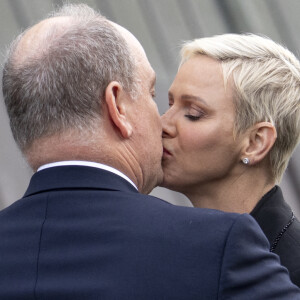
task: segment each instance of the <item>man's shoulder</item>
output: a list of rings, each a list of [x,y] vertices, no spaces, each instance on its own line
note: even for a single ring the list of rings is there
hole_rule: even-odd
[[[166,201],[159,198],[148,195],[138,195],[141,201],[140,204],[147,207],[147,211],[149,215],[155,214],[158,219],[160,215],[171,224],[175,224],[177,225],[181,224],[182,228],[185,226],[191,228],[204,230],[207,232],[229,232],[234,225],[238,224],[239,227],[247,227],[256,230],[261,231],[255,221],[250,215],[246,214],[230,213],[212,209],[181,206],[174,205]]]
[[[86,220],[84,224],[94,224],[93,228],[100,228],[96,225],[102,220],[108,218],[112,218],[123,223],[141,233],[147,228],[147,232],[152,233],[148,236],[172,235],[175,240],[178,236],[185,239],[203,241],[202,235],[208,240],[213,239],[221,243],[225,241],[230,236],[240,236],[231,229],[237,226],[242,229],[256,231],[260,230],[251,216],[244,214],[228,213],[211,209],[177,206],[159,198],[130,191],[92,190],[77,189],[72,191],[68,190],[54,191],[32,195],[24,198],[18,201],[0,214],[0,223],[9,220],[15,219],[22,220],[30,216],[30,220],[38,220],[43,219],[47,214],[47,222],[51,222],[52,218],[63,220],[66,224],[71,215],[76,216],[77,220]]]
[[[178,214],[178,216],[183,215],[183,216],[188,215],[192,218],[196,218],[196,219],[200,216],[204,216],[222,218],[235,221],[238,218],[244,218],[249,219],[247,218],[254,219],[247,214],[231,213],[218,210],[214,209],[193,207],[189,206],[185,206],[175,205],[163,199],[154,196],[148,195],[138,194],[137,197],[144,201],[143,203],[156,208],[164,209],[168,210],[173,214]]]

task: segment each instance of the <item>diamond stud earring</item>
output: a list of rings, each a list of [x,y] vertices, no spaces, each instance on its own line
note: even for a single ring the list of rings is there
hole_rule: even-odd
[[[248,165],[250,161],[249,158],[245,157],[247,158],[243,158],[242,161],[245,165]]]

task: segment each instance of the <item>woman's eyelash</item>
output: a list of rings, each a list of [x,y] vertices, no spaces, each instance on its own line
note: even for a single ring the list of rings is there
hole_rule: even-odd
[[[201,116],[187,115],[185,115],[185,117],[193,121],[196,121],[200,119],[201,117]]]

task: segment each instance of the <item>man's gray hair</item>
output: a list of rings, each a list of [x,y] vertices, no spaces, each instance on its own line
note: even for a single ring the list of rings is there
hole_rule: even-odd
[[[34,45],[38,51],[34,51],[26,57],[22,58],[22,49],[19,49],[20,41],[27,31],[23,32],[11,45],[3,70],[3,90],[4,98],[10,120],[11,129],[16,142],[22,151],[28,149],[36,139],[57,134],[69,129],[75,129],[82,132],[92,128],[95,120],[101,119],[101,104],[107,85],[112,81],[118,81],[131,96],[136,92],[136,76],[134,59],[125,40],[116,28],[103,16],[86,5],[66,5],[51,14],[50,17],[70,17],[67,24],[61,28],[61,22],[53,22],[47,35],[37,41],[38,45]]]
[[[270,122],[275,126],[277,133],[277,138],[275,143],[270,152],[270,163],[272,170],[272,177],[278,182],[282,176],[287,165],[290,157],[300,139],[300,64],[298,59],[289,50],[273,41],[268,38],[250,34],[225,34],[217,36],[197,39],[186,43],[182,49],[182,59],[181,64],[190,58],[196,55],[206,55],[221,62],[223,70],[224,82],[227,82],[229,77],[232,77],[233,81],[234,102],[236,111],[235,124],[235,134],[241,133],[256,123],[264,121]]]

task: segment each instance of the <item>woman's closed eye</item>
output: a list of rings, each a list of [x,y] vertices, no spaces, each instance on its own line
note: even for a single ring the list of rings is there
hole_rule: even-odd
[[[196,121],[204,117],[205,115],[205,113],[201,110],[200,109],[190,108],[188,112],[185,115],[185,117],[192,121]]]

